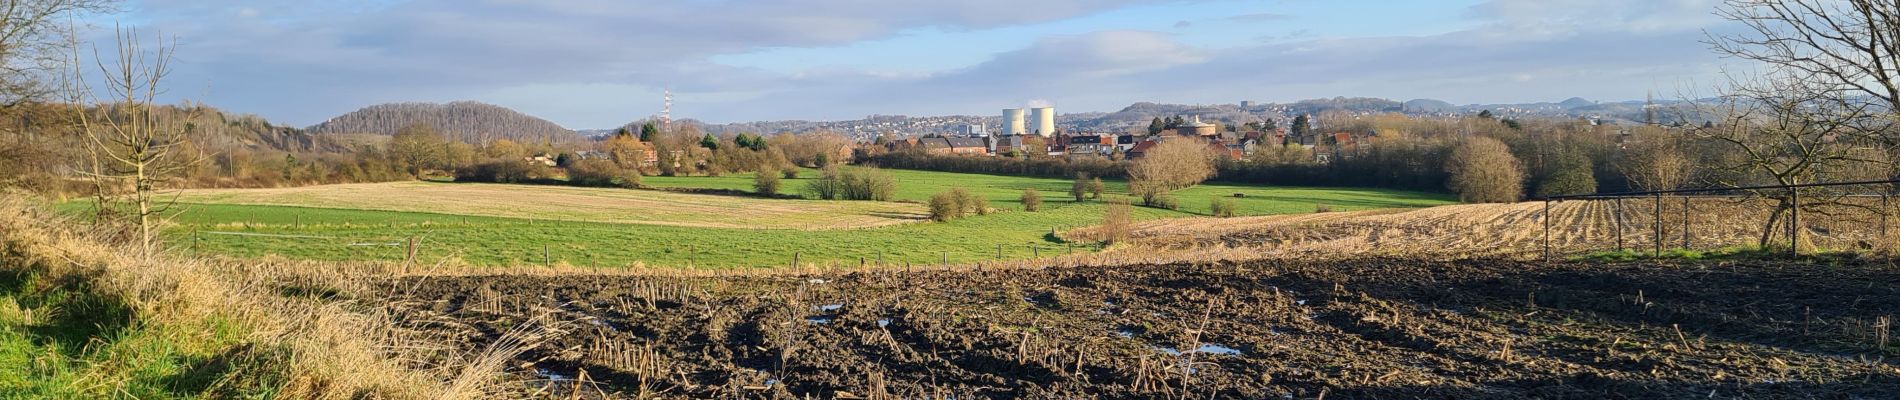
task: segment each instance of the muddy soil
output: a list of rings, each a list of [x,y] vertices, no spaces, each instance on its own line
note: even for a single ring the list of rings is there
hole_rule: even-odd
[[[1343,262],[1260,262],[1092,268],[843,273],[830,275],[705,278],[602,276],[418,277],[389,284],[390,304],[404,324],[476,354],[511,331],[539,333],[509,367],[525,393],[559,397],[764,398],[1197,398],[1890,398],[1900,394],[1900,340],[1885,333],[1900,305],[1900,270],[1887,261],[1734,261],[1554,264],[1493,260],[1429,262],[1370,258]]]

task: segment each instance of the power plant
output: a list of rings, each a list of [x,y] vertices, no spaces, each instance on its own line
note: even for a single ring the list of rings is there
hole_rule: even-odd
[[[1007,136],[1026,135],[1026,130],[1024,116],[1024,110],[1019,108],[1003,109],[1003,126],[999,134]]]
[[[1053,136],[1056,130],[1055,125],[1055,111],[1053,107],[1039,107],[1030,109],[1030,115],[1035,124],[1035,129],[1028,133],[1048,137]]]
[[[1054,107],[1033,107],[1028,109],[1028,120],[1025,119],[1025,109],[1019,108],[1003,109],[1003,126],[997,133],[1004,136],[1037,135],[1048,137],[1053,136],[1056,131],[1055,116],[1056,118]]]

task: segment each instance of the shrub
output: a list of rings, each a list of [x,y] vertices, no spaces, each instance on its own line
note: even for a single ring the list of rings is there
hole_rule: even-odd
[[[800,168],[793,166],[784,169],[780,171],[784,179],[797,179],[800,173]]]
[[[1111,200],[1105,211],[1103,222],[1099,229],[1099,233],[1103,242],[1114,244],[1126,241],[1130,236],[1132,229],[1131,207],[1126,200]]]
[[[1031,212],[1039,211],[1042,202],[1042,198],[1039,192],[1034,189],[1025,189],[1021,196],[1020,201],[1023,206],[1024,211]]]
[[[569,184],[577,186],[634,188],[640,184],[640,177],[637,171],[627,170],[610,161],[598,159],[581,159],[570,161],[566,168]]]
[[[547,175],[544,167],[517,160],[493,160],[457,169],[454,174],[457,181],[468,182],[509,183],[517,183],[540,179],[544,179]]]
[[[873,169],[843,170],[832,164],[824,169],[824,176],[808,183],[804,192],[813,197],[826,200],[864,200],[887,201],[893,197],[896,191],[895,178],[887,172]]]
[[[1316,205],[1316,213],[1328,213],[1333,211],[1330,205],[1325,204],[1321,203]]]
[[[1149,199],[1147,206],[1172,210],[1179,210],[1179,204],[1177,199],[1169,193],[1163,192],[1152,195]]]
[[[932,196],[928,202],[928,207],[931,219],[940,222],[948,221],[957,218],[961,215],[962,206],[954,194],[950,192],[941,192]]]
[[[980,196],[974,196],[969,198],[968,203],[973,210],[973,213],[977,215],[988,215],[992,211],[989,205],[987,198]]]
[[[958,212],[958,216],[973,214],[977,205],[977,198],[964,188],[958,187],[950,189],[949,193],[955,198],[956,202],[959,206]]]
[[[842,176],[843,198],[850,200],[890,201],[896,192],[896,184],[894,176],[885,171],[873,169],[858,169],[844,172]]]
[[[1233,217],[1237,215],[1238,209],[1238,205],[1233,199],[1215,198],[1210,205],[1211,214],[1217,217]]]
[[[756,175],[754,181],[754,185],[755,193],[766,196],[774,196],[778,194],[780,183],[780,176],[778,171],[768,170],[760,170]]]
[[[1090,180],[1087,188],[1092,198],[1097,199],[1101,198],[1105,189],[1105,185],[1100,178],[1094,178]]]
[[[1088,174],[1078,174],[1075,179],[1070,189],[1069,193],[1077,203],[1085,200],[1088,193],[1090,185]]]

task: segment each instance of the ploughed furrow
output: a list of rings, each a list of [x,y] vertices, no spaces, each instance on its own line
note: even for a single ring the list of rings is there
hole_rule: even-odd
[[[388,305],[403,324],[459,345],[461,354],[476,354],[513,332],[534,332],[505,371],[523,377],[523,392],[587,397],[736,398],[1310,398],[1687,397],[1877,397],[1900,389],[1900,344],[1880,337],[1878,328],[1900,308],[1900,292],[1882,283],[1900,279],[1900,272],[1883,263],[1847,261],[1825,267],[1760,261],[1644,264],[1528,263],[1499,260],[1432,261],[1356,259],[1326,262],[1273,261],[1028,269],[947,270],[708,278],[621,276],[547,276],[434,277],[392,283]],[[1593,218],[1601,209],[1577,208],[1572,218]]]

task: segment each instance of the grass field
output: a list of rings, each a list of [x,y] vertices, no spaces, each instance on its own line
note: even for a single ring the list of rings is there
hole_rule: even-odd
[[[1065,243],[1050,235],[1051,231],[1099,224],[1105,208],[1100,201],[1075,202],[1066,196],[1069,180],[897,170],[898,202],[834,202],[763,199],[636,190],[436,183],[403,183],[378,186],[340,185],[308,188],[190,193],[167,238],[180,250],[250,257],[270,255],[317,260],[403,260],[409,238],[419,239],[418,258],[425,261],[453,258],[480,265],[563,263],[584,266],[656,265],[720,268],[786,266],[794,261],[850,265],[881,258],[888,263],[973,262],[998,258],[1019,259],[1070,251],[1093,251],[1095,244]],[[1235,200],[1245,215],[1309,213],[1320,203],[1338,210],[1421,207],[1451,203],[1441,195],[1368,189],[1291,188],[1209,184],[1181,191],[1183,211],[1136,208],[1137,220],[1188,217],[1206,212],[1210,199],[1245,194]],[[963,187],[989,199],[1001,212],[943,223],[871,224],[839,221],[855,218],[913,219],[920,200],[952,187]],[[648,177],[646,184],[662,187],[750,190],[752,175],[739,174],[722,177]],[[1042,212],[1023,212],[1017,198],[1026,187],[1044,191],[1045,204]],[[787,191],[798,191],[816,172],[783,182]],[[687,212],[639,207],[702,207],[718,205]],[[1108,182],[1110,193],[1125,191],[1123,182]],[[641,218],[676,218],[651,224]],[[782,213],[789,221],[764,221]]]

